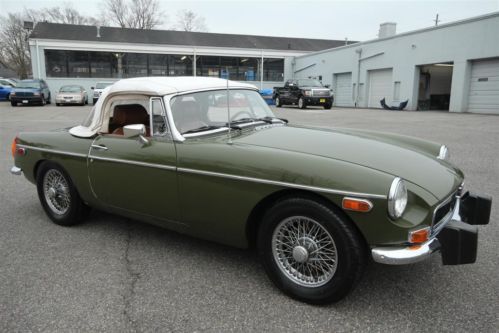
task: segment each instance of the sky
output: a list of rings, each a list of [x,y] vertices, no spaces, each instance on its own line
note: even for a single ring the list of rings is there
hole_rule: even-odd
[[[440,25],[471,17],[499,11],[499,0],[437,1],[408,1],[404,0],[394,1],[358,0],[342,1],[263,1],[259,0],[245,1],[236,0],[228,1],[179,1],[159,0],[164,16],[165,24],[159,29],[167,29],[173,26],[177,11],[190,9],[204,17],[209,32],[312,38],[362,41],[376,38],[380,22],[397,22],[397,33],[405,32],[433,26],[436,14],[439,14]],[[25,8],[39,9],[45,7],[61,6],[65,3],[69,3],[83,15],[98,16],[103,0],[88,0],[82,1],[60,0],[0,0],[3,13],[12,12],[20,12]]]

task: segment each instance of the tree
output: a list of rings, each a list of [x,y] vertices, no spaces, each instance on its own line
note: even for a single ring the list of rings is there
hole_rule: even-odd
[[[0,20],[1,23],[0,28],[0,63],[5,67],[14,70],[21,79],[27,78],[31,70],[30,56],[28,43],[27,43],[29,32],[24,29],[22,15],[9,13],[7,17],[2,17]]]
[[[60,23],[82,25],[95,25],[99,23],[97,19],[80,15],[77,10],[72,7],[71,3],[64,3],[63,7],[55,7],[45,8],[38,10],[29,10],[25,9],[25,15],[28,20],[35,22],[47,22]]]
[[[100,15],[105,19],[123,28],[148,29],[152,29],[162,24],[164,17],[163,13],[160,9],[159,1],[155,0],[106,0],[104,8]]]
[[[200,31],[204,32],[208,30],[206,26],[204,17],[197,14],[191,10],[182,10],[177,13],[177,19],[175,28],[178,30],[187,31]]]

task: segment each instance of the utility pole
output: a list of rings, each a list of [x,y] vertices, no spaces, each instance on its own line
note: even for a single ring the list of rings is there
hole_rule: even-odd
[[[439,18],[439,14],[437,12],[436,17],[434,21],[435,22],[435,26],[438,26],[439,21],[440,22]]]

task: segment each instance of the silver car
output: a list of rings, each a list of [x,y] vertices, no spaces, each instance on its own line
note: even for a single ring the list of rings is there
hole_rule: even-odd
[[[56,106],[71,104],[76,104],[81,105],[88,104],[88,95],[86,91],[82,86],[76,85],[65,85],[67,86],[62,86],[56,96]]]

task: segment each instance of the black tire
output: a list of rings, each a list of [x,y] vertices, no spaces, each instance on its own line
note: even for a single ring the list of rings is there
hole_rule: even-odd
[[[44,210],[50,219],[56,224],[64,226],[69,226],[77,224],[83,221],[88,215],[90,208],[84,204],[69,176],[62,167],[55,163],[47,161],[42,163],[39,167],[36,174],[38,196]],[[69,194],[69,207],[63,212],[57,212],[54,204],[50,204],[47,200],[51,200],[45,195],[44,184],[45,177],[48,177],[50,171],[62,176],[67,185],[67,189],[62,187],[57,190],[58,193],[62,193],[64,188],[66,194]]]
[[[51,104],[51,93],[50,95],[49,93],[48,98],[46,102],[46,104]]]
[[[328,109],[328,110],[332,108],[332,104],[330,103],[325,104],[323,107],[325,108],[323,109]]]
[[[93,105],[95,105],[97,101],[97,99],[93,99]]]
[[[17,102],[11,101],[10,104],[11,102],[11,106],[16,107],[17,106]]]
[[[367,262],[367,252],[365,243],[359,232],[340,210],[310,198],[296,198],[285,198],[274,205],[265,215],[259,230],[257,244],[259,257],[269,277],[278,288],[293,298],[312,304],[323,304],[336,302],[344,298],[355,286],[362,276]],[[275,230],[290,217],[304,217],[313,221],[327,231],[334,241],[336,252],[336,268],[327,282],[321,285],[313,286],[302,286],[283,272],[282,264],[278,263],[274,255],[272,242]],[[288,259],[296,263],[294,255]]]
[[[307,107],[304,99],[301,95],[298,100],[298,105],[300,109],[306,109],[306,107]]]
[[[60,103],[56,103],[56,106],[60,106],[61,104]]]
[[[276,96],[275,99],[275,103],[276,107],[281,107],[283,105],[282,102],[282,101],[279,96]]]
[[[41,99],[40,105],[44,106],[45,104],[46,106],[46,101],[43,95],[42,94]]]
[[[85,103],[83,104],[88,105],[88,99],[89,98],[85,99]]]

